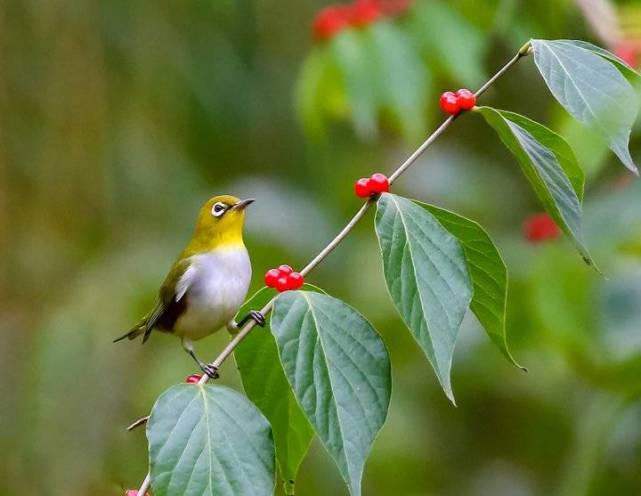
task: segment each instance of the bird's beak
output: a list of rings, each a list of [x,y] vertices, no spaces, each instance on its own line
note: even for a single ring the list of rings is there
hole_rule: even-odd
[[[243,200],[242,200],[237,203],[233,205],[232,210],[244,210],[244,209],[255,201],[255,199],[251,198]]]

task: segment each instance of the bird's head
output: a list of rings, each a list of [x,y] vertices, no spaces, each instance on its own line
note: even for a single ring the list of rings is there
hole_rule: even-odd
[[[209,199],[200,210],[194,234],[190,248],[194,251],[207,251],[224,247],[232,247],[236,245],[243,245],[243,237],[244,213],[246,207],[253,203],[254,199],[241,200],[231,195],[220,195]]]

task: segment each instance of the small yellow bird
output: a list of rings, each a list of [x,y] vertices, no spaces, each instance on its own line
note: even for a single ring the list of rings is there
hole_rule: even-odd
[[[143,344],[154,330],[171,333],[181,338],[183,347],[209,377],[217,377],[217,369],[199,359],[194,352],[192,341],[206,337],[226,325],[231,332],[241,327],[250,319],[254,319],[261,327],[265,322],[264,316],[258,311],[252,311],[238,323],[232,319],[246,297],[251,277],[251,265],[248,253],[243,242],[243,231],[245,208],[253,203],[254,199],[240,200],[234,196],[224,195],[211,198],[201,208],[193,236],[170,270],[161,287],[153,309],[133,328],[114,342],[127,338],[131,340],[143,334]]]

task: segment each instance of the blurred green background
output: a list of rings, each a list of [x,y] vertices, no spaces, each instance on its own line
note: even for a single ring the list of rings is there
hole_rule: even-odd
[[[148,468],[143,428],[129,434],[123,427],[148,412],[158,394],[195,370],[175,338],[155,334],[147,345],[111,342],[147,310],[172,260],[189,237],[199,204],[213,194],[227,193],[258,198],[248,214],[246,237],[255,271],[252,289],[260,288],[263,271],[284,262],[300,268],[337,232],[359,204],[352,191],[353,180],[377,170],[390,173],[441,118],[435,103],[441,91],[476,85],[504,63],[529,37],[586,39],[634,58],[641,38],[641,5],[636,2],[529,0],[416,0],[407,12],[325,42],[313,42],[309,26],[322,4],[316,1],[240,0],[173,2],[3,0],[0,11],[0,495],[117,495],[138,485]],[[588,245],[607,278],[586,267],[565,239],[532,245],[522,236],[522,220],[540,208],[513,159],[477,115],[462,117],[394,187],[395,192],[451,208],[484,224],[498,244],[510,268],[509,337],[515,357],[530,370],[526,375],[507,363],[471,317],[464,324],[455,356],[452,380],[459,408],[448,403],[427,363],[394,311],[385,290],[371,216],[307,279],[360,309],[381,331],[392,356],[394,387],[389,419],[373,450],[364,475],[365,495],[576,495],[641,494],[641,188],[602,146],[561,111],[537,76],[532,60],[526,59],[483,97],[483,103],[527,114],[567,136],[588,173],[585,216]],[[316,441],[300,472],[299,495],[346,494],[337,471]],[[329,52],[349,38],[356,48],[369,29],[385,29],[391,41],[381,67],[394,68],[384,74],[359,56],[348,62]],[[229,338],[222,332],[197,344],[199,353],[212,359]],[[314,85],[314,58],[324,58],[340,70],[327,69],[322,84]],[[223,366],[221,383],[241,388],[232,360]],[[391,100],[366,99],[377,84]],[[632,155],[640,156],[641,134],[633,133]],[[356,101],[370,111],[355,117]],[[357,82],[340,73],[354,69]]]

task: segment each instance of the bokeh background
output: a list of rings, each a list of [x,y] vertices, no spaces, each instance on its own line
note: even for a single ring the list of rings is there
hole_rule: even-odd
[[[149,411],[158,394],[195,370],[174,338],[155,334],[147,345],[110,342],[147,310],[171,262],[190,235],[198,205],[213,194],[227,193],[258,198],[248,214],[246,236],[255,271],[252,289],[258,289],[265,269],[285,261],[299,268],[337,232],[359,204],[352,191],[353,180],[377,170],[391,172],[442,117],[435,103],[441,90],[478,85],[531,37],[586,39],[610,48],[634,64],[641,37],[641,3],[598,0],[473,0],[396,2],[397,11],[361,28],[349,28],[329,40],[315,40],[309,26],[324,4],[313,0],[61,1],[3,0],[0,11],[0,495],[117,495],[138,485],[147,470],[145,431],[125,432],[126,424]],[[510,269],[509,340],[516,358],[530,370],[526,375],[506,362],[472,318],[466,320],[455,356],[452,380],[459,408],[446,401],[428,364],[395,313],[385,291],[371,216],[307,279],[360,309],[382,333],[393,361],[393,395],[389,419],[373,449],[364,477],[365,495],[493,495],[497,496],[641,494],[641,188],[591,135],[568,118],[548,93],[527,58],[483,97],[483,103],[524,113],[562,133],[572,143],[588,175],[584,217],[588,243],[606,278],[587,268],[565,239],[534,243],[523,234],[523,220],[540,209],[515,161],[477,115],[462,117],[394,187],[395,192],[454,209],[484,224],[501,249]],[[316,441],[301,469],[298,492],[304,496],[346,494],[338,473]],[[198,352],[212,359],[229,337],[223,333],[198,343]],[[232,360],[223,366],[221,383],[241,388]],[[383,30],[386,41],[377,53],[368,42],[371,30]],[[634,132],[632,154],[640,158],[641,135]]]

